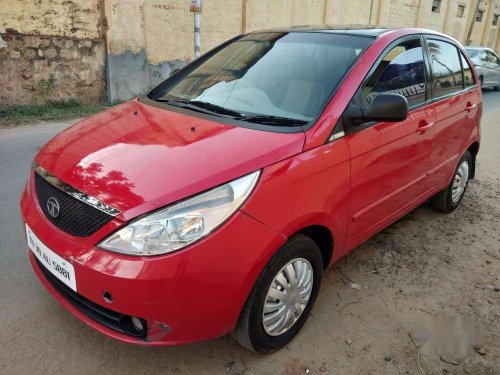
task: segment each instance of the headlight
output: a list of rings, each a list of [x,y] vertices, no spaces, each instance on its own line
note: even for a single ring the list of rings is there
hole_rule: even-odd
[[[224,222],[242,205],[253,189],[261,172],[257,171],[218,187],[175,204],[162,210],[135,221],[113,234],[98,245],[101,248],[112,251],[132,255],[148,256],[168,253],[182,248],[206,236]]]

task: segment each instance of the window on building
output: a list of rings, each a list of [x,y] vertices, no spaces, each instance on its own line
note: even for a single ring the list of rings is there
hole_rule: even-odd
[[[484,11],[482,10],[478,10],[476,17],[476,22],[482,22],[484,14]]]
[[[361,100],[361,106],[368,106],[376,95],[383,93],[393,93],[402,95],[406,97],[410,106],[414,106],[425,102],[426,98],[426,89],[425,66],[421,43],[419,39],[404,42],[390,50],[384,57],[368,80],[362,87],[357,97],[356,101]]]
[[[433,0],[432,7],[432,12],[439,13],[440,13],[441,6],[442,0]]]
[[[495,26],[497,26],[499,17],[499,15],[495,14],[493,17],[492,25]]]
[[[458,5],[457,12],[457,17],[462,18],[464,17],[466,6],[464,5]]]
[[[431,55],[432,69],[435,87],[436,97],[440,97],[448,95],[463,89],[462,69],[457,47],[450,43],[438,40],[430,40],[428,44]]]

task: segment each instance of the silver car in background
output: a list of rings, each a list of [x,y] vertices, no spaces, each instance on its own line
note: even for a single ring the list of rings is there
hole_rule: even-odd
[[[474,64],[481,82],[481,88],[492,88],[496,91],[500,91],[500,60],[497,54],[492,49],[479,47],[466,47],[466,50]]]

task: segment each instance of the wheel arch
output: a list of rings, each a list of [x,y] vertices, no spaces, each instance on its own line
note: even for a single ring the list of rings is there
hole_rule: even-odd
[[[470,176],[471,180],[472,179],[475,177],[476,163],[476,157],[479,151],[480,143],[477,141],[473,143],[468,147],[467,152],[468,150],[471,154],[473,162],[472,169]]]
[[[334,238],[332,233],[330,229],[325,226],[321,225],[310,225],[295,232],[293,235],[298,234],[302,234],[308,237],[316,243],[320,250],[322,255],[323,264],[323,268],[326,269],[330,264],[333,256],[334,246]]]

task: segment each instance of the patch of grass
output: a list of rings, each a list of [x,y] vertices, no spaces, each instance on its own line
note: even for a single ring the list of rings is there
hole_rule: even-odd
[[[108,108],[114,105],[110,103],[87,105],[81,104],[75,99],[71,99],[66,101],[50,101],[44,104],[26,105],[0,108],[0,125],[15,125],[25,123],[29,123],[37,121],[52,120],[62,120],[88,116]]]

